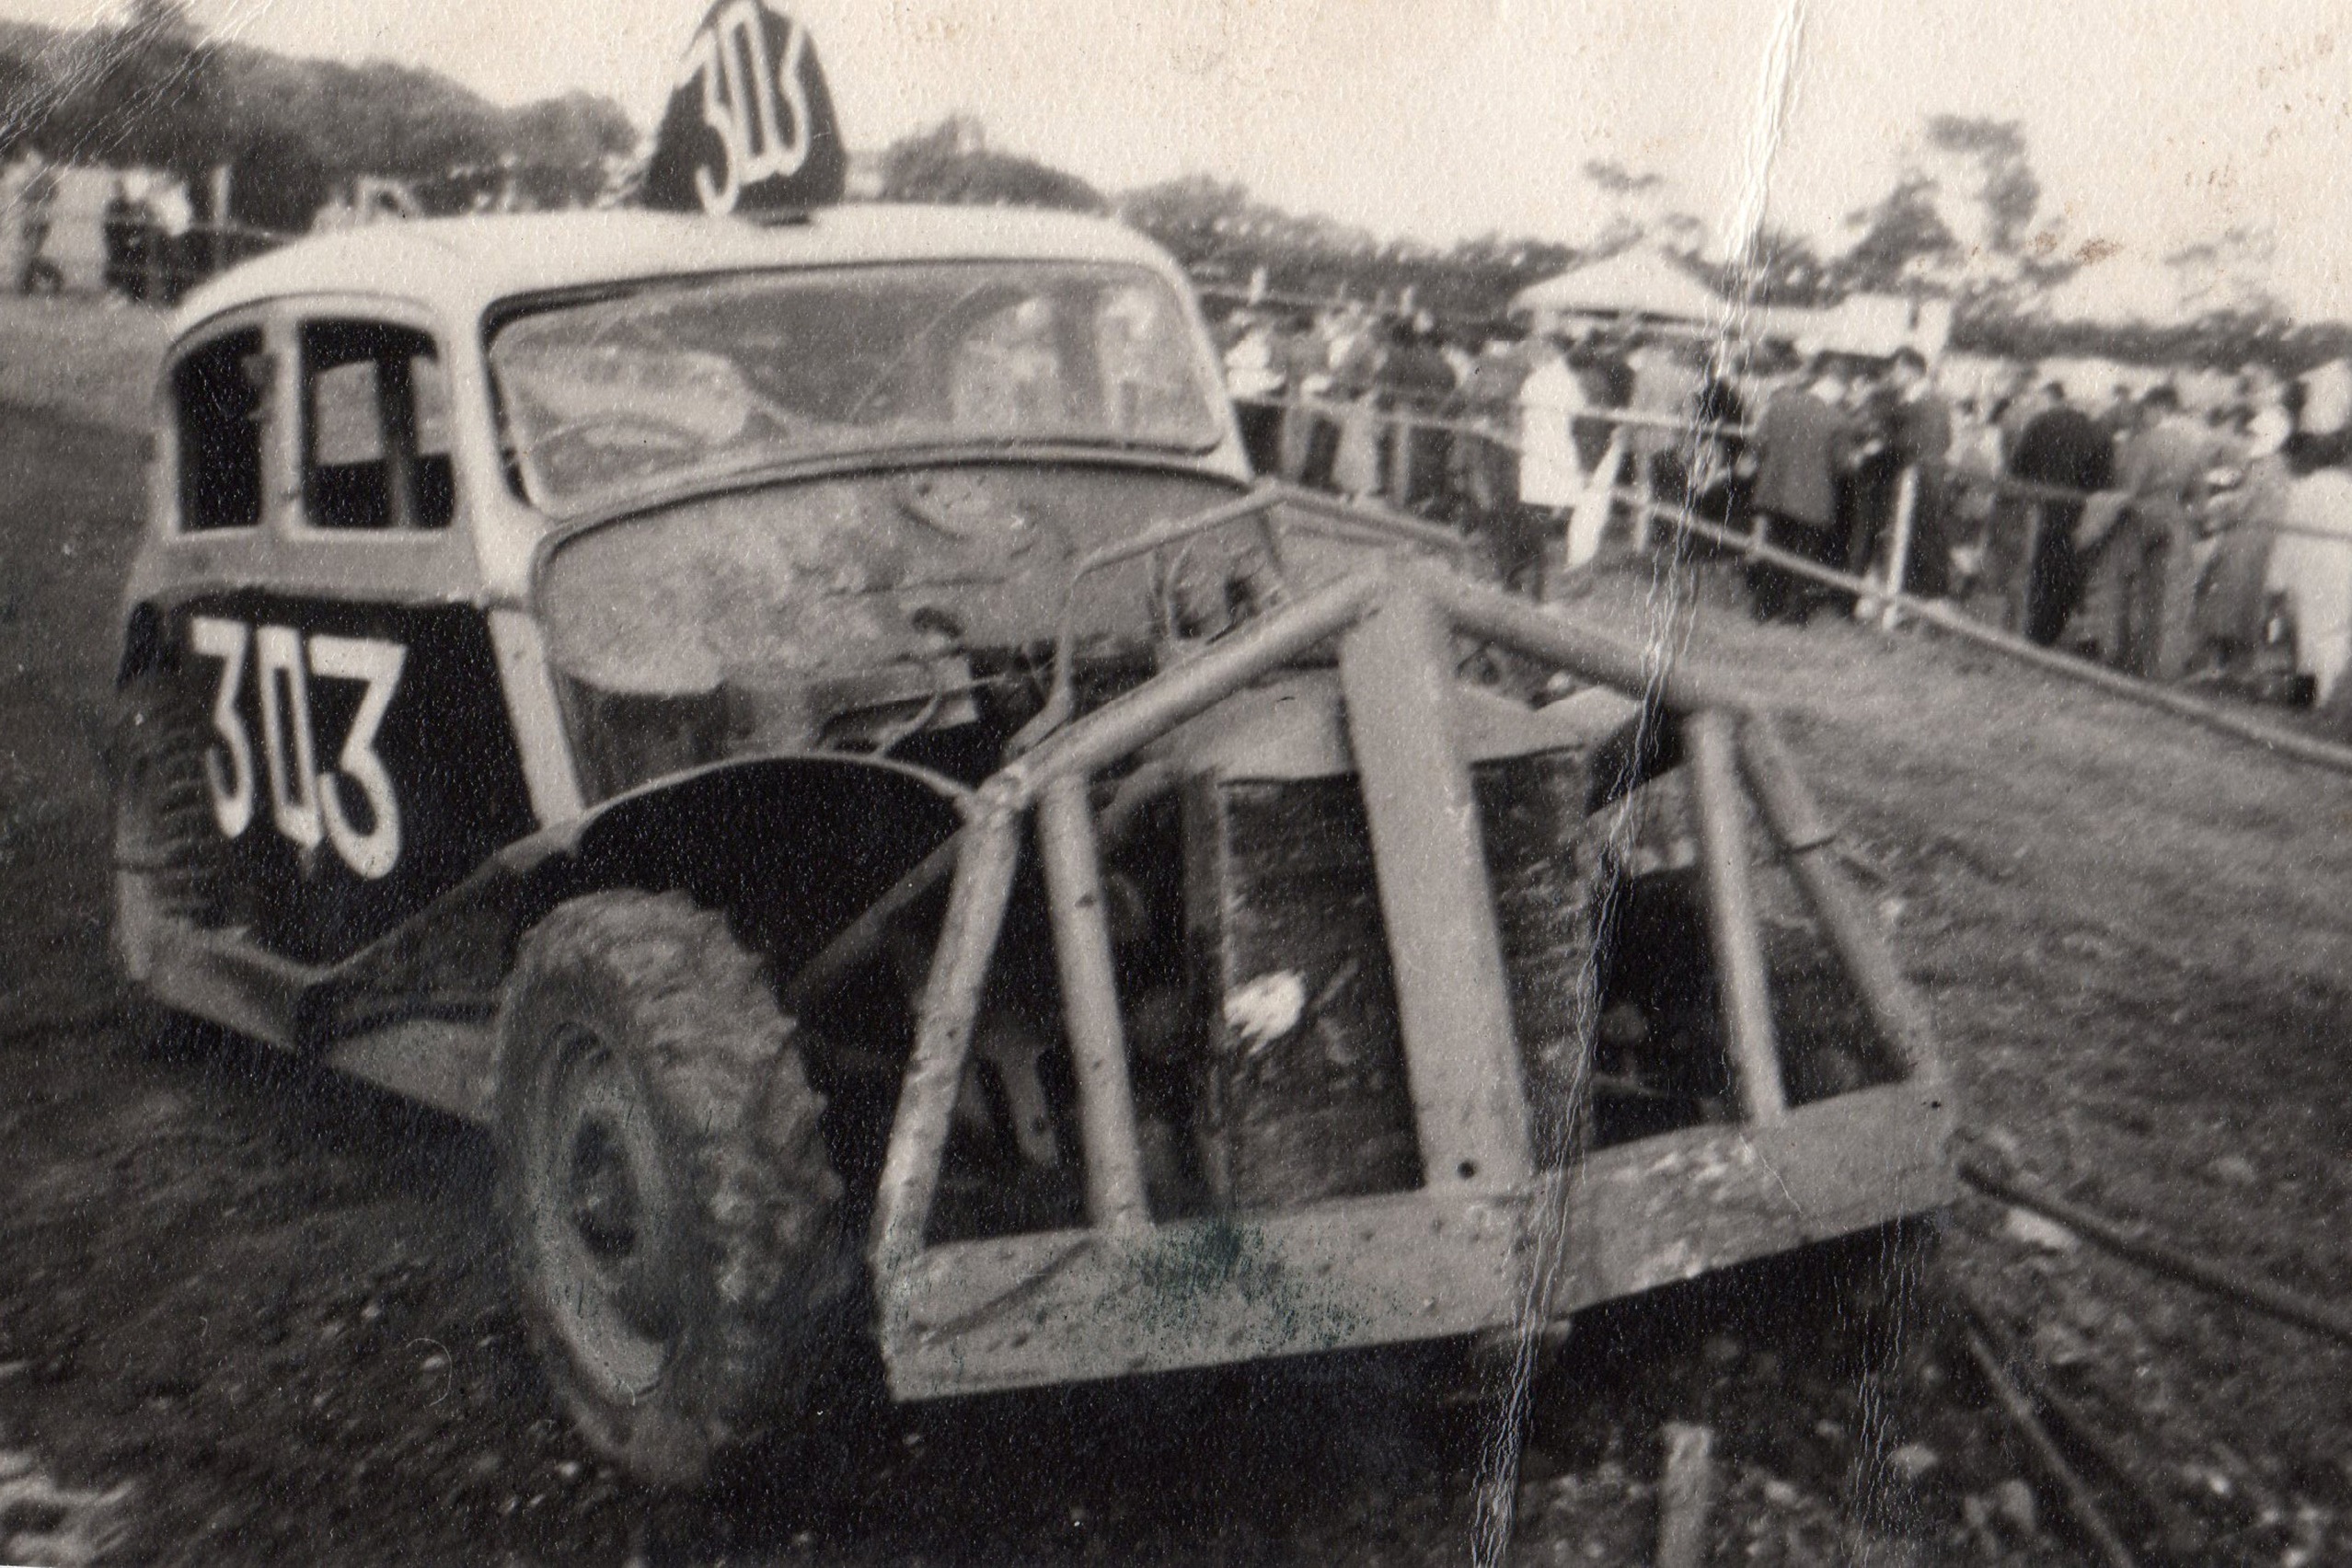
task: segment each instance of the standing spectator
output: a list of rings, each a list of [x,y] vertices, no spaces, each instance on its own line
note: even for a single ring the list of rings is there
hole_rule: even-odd
[[[1837,564],[1838,480],[1853,437],[1846,416],[1839,407],[1844,392],[1817,354],[1808,364],[1805,376],[1776,391],[1767,401],[1751,444],[1757,467],[1753,497],[1758,541],[1826,565]],[[1759,620],[1793,618],[1801,624],[1827,594],[1778,567],[1758,559],[1747,570],[1751,613]]]
[[[2113,473],[2114,450],[2107,433],[2087,414],[2068,401],[2063,386],[2053,382],[2045,390],[2051,403],[2023,427],[2010,458],[2011,476],[2031,483],[2087,492],[2106,490]],[[2084,512],[2082,499],[2039,498],[2035,504],[2039,522],[2026,570],[2024,633],[2032,641],[2047,647],[2058,642],[2082,589],[2082,570],[2073,534]]]
[[[2270,560],[2278,537],[2278,525],[2294,483],[2319,467],[2309,445],[2289,445],[2277,452],[2250,457],[2240,483],[2206,498],[2196,515],[2196,529],[2211,540],[2203,564],[2195,574],[2189,638],[2176,661],[2166,649],[2167,660],[2183,673],[2202,673],[2231,680],[2249,675],[2266,640],[2272,597],[2268,581]],[[2184,430],[2201,432],[2201,428],[2184,419],[2178,421]]]
[[[1745,480],[1741,478],[1746,443],[1740,430],[1747,421],[1747,406],[1735,382],[1735,368],[1725,348],[1720,343],[1708,353],[1698,389],[1693,398],[1689,438],[1683,455],[1686,469],[1682,494],[1676,502],[1703,518],[1726,525],[1746,511]]]
[[[1279,467],[1282,410],[1277,398],[1283,383],[1270,330],[1263,319],[1245,316],[1241,332],[1223,355],[1228,392],[1233,401],[1243,444],[1254,474],[1268,475]]]
[[[1851,382],[1846,405],[1852,434],[1845,470],[1839,477],[1839,509],[1838,538],[1843,542],[1835,561],[1860,576],[1874,569],[1877,554],[1885,541],[1899,475],[1891,442],[1896,396],[1888,381],[1865,374]]]
[[[1893,403],[1888,424],[1889,447],[1897,474],[1907,469],[1915,475],[1910,539],[1903,582],[1893,585],[1899,591],[1925,598],[1943,597],[1950,588],[1951,544],[1945,519],[1945,467],[1954,444],[1954,421],[1951,408],[1935,386],[1923,355],[1908,345],[1896,353],[1889,371]]]
[[[1688,479],[1684,450],[1689,443],[1688,427],[1702,381],[1690,353],[1663,341],[1641,340],[1631,356],[1631,386],[1628,409],[1654,421],[1627,426],[1627,441],[1634,460],[1634,472],[1645,481],[1652,495],[1662,504],[1678,504],[1682,498]]]
[[[2012,388],[1994,416],[2000,432],[2002,451],[2013,455],[2025,429],[2042,413],[2066,399],[2063,383],[2054,378],[2046,380],[2037,386],[2033,383],[2033,367],[2020,367]]]
[[[1276,344],[1286,407],[1280,434],[1280,473],[1292,483],[1319,485],[1327,481],[1325,477],[1309,478],[1309,462],[1320,420],[1309,406],[1309,399],[1319,398],[1327,390],[1328,366],[1325,344],[1312,317],[1303,314],[1294,317]]]
[[[2298,478],[2286,487],[2279,529],[2268,556],[2266,582],[2269,591],[2280,598],[2292,619],[2297,669],[2310,681],[2316,705],[2330,709],[2339,720],[2352,689],[2342,679],[2352,662],[2352,571],[2346,571],[2346,555],[2352,555],[2352,472],[2328,466]]]
[[[1433,322],[1425,316],[1397,323],[1380,376],[1385,398],[1396,416],[1390,498],[1401,507],[1416,511],[1435,510],[1444,501],[1452,436],[1440,425],[1420,421],[1435,420],[1457,390],[1454,374],[1439,345]]]
[[[144,194],[133,200],[129,216],[123,261],[127,297],[134,302],[146,302],[155,292],[157,251],[164,238],[147,198]]]
[[[131,199],[127,179],[118,176],[113,182],[101,213],[101,234],[104,255],[103,282],[108,293],[128,296],[131,291],[133,269],[131,259],[139,222],[138,207]]]
[[[1521,504],[1520,455],[1510,437],[1521,388],[1532,369],[1513,344],[1499,340],[1489,343],[1473,365],[1456,399],[1463,419],[1494,434],[1466,435],[1454,444],[1455,487],[1467,511],[1470,531],[1484,544],[1499,581],[1505,589],[1541,598],[1544,536],[1539,516]]]
[[[2221,455],[2208,430],[2182,413],[2174,388],[2160,384],[2142,398],[2140,427],[2129,432],[2118,452],[2115,484],[2130,496],[2128,515],[2112,533],[2095,564],[2098,576],[2112,584],[2116,608],[2114,662],[2130,673],[2168,678],[2184,671],[2190,648],[2198,508],[2204,499],[2204,477]]]
[[[1997,518],[2002,504],[1995,481],[2005,468],[1999,421],[2000,407],[1986,408],[1974,397],[1962,398],[1956,408],[1955,433],[1942,496],[1944,525],[1950,545],[1950,592],[1962,598],[1970,595],[1980,583],[1996,575],[1992,557],[1999,532]]]
[[[1336,403],[1337,443],[1332,465],[1332,487],[1342,494],[1358,499],[1379,494],[1386,470],[1383,459],[1384,426],[1379,391],[1380,374],[1389,352],[1380,333],[1366,328],[1352,334],[1335,350],[1332,391]]]
[[[2086,503],[2072,536],[2083,585],[2069,624],[2076,652],[2145,674],[2155,625],[2160,624],[2162,585],[2168,568],[2169,541],[2166,521],[2153,506],[2135,506],[2129,472],[2135,443],[2155,420],[2155,408],[2139,401],[2097,421],[2115,450],[2116,488],[2102,491]]]
[[[1555,336],[1536,340],[1531,369],[1516,393],[1520,445],[1519,502],[1539,516],[1527,521],[1542,535],[1539,549],[1548,553],[1558,515],[1582,500],[1588,479],[1577,448],[1575,427],[1588,402],[1583,380],[1568,361],[1563,342]]]
[[[156,248],[151,261],[156,268],[157,293],[164,303],[176,304],[197,279],[198,270],[190,243],[195,213],[184,183],[169,179],[152,190],[148,203],[154,225],[149,242]]]
[[[2105,405],[2097,416],[2097,421],[2117,449],[2146,422],[2142,409],[2127,385],[2116,383],[2111,386]]]

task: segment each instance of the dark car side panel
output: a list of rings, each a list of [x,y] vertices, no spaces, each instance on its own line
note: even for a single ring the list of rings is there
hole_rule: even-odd
[[[213,824],[228,841],[218,918],[275,954],[312,964],[338,961],[386,932],[467,875],[485,857],[536,826],[483,612],[467,605],[365,605],[243,590],[197,595],[165,615],[165,678],[182,684],[186,711],[203,714],[210,730],[205,768]]]

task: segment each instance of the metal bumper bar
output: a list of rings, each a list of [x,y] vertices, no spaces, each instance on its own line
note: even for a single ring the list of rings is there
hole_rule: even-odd
[[[1923,1210],[1950,1198],[1950,1107],[1923,1014],[1833,858],[1817,853],[1828,836],[1776,737],[1725,688],[1442,571],[1399,562],[1361,571],[1304,595],[1211,651],[1046,735],[985,785],[965,832],[877,1196],[870,1251],[884,1358],[897,1395],[920,1398],[1469,1333],[1551,1315]],[[1424,1180],[1420,1192],[1275,1213],[1154,1224],[1146,1212],[1084,784],[1094,775],[1320,644],[1335,641],[1389,923]],[[1698,779],[1714,949],[1730,973],[1725,1022],[1746,1119],[1612,1147],[1551,1175],[1531,1170],[1524,1088],[1497,957],[1495,916],[1451,710],[1450,636],[1464,632],[1642,698],[1682,725]],[[983,986],[1028,830],[1040,836],[1079,1088],[1090,1224],[1085,1228],[932,1246],[924,1238]],[[1905,1079],[1790,1111],[1782,1100],[1744,876],[1742,770]],[[1564,1237],[1539,1269],[1549,1295],[1535,1304],[1539,1234]],[[1537,1220],[1564,1204],[1564,1230]]]

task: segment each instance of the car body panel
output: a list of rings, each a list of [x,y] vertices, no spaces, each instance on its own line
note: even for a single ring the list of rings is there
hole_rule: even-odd
[[[574,738],[553,671],[532,572],[557,537],[581,529],[550,525],[505,483],[484,333],[494,313],[517,302],[643,282],[739,272],[949,261],[1114,262],[1152,271],[1182,304],[1201,364],[1216,363],[1182,275],[1159,249],[1118,224],[1071,215],[869,206],[768,224],[643,212],[571,213],[422,221],[301,240],[232,270],[190,296],[179,312],[158,395],[148,525],[125,589],[125,675],[152,674],[212,721],[209,794],[228,848],[215,923],[178,941],[135,933],[123,946],[190,1007],[286,1044],[302,1032],[294,1008],[253,999],[315,982],[433,908],[479,864],[537,831],[585,829],[589,820]],[[306,495],[306,444],[317,441],[303,359],[306,324],[346,320],[409,329],[432,340],[444,377],[454,511],[445,527],[360,531],[318,526]],[[267,363],[253,370],[259,450],[258,514],[250,525],[190,530],[174,477],[182,459],[171,378],[184,356],[256,332]],[[1085,450],[1057,456],[1181,484],[1232,487],[1245,477],[1228,417],[1213,451],[1140,462]],[[834,458],[837,468],[923,468],[930,455],[882,453]],[[377,767],[391,778],[398,822],[388,828],[368,810]],[[126,923],[153,925],[151,901],[125,898]],[[777,490],[796,476],[770,473],[747,483]],[[1008,475],[1024,458],[1000,450],[988,455]],[[226,976],[217,986],[186,979],[208,967]]]
[[[386,225],[301,240],[238,266],[190,294],[174,317],[174,340],[221,313],[295,295],[336,292],[413,302],[446,323],[478,319],[495,304],[515,297],[647,279],[758,271],[964,260],[1111,261],[1147,267],[1181,286],[1182,276],[1163,250],[1124,225],[1089,216],[1026,210],[851,203],[767,223],[632,210],[482,215]]]
[[[1509,1328],[1927,1208],[1949,1197],[1950,1107],[1932,1065],[1747,1122],[1707,1121],[1562,1163],[1540,1124],[1563,1094],[1531,1039],[1577,1055],[1596,929],[1578,839],[1600,807],[1678,760],[1683,712],[1636,654],[1592,660],[1580,634],[1406,557],[1445,553],[1443,534],[1332,502],[1254,494],[1229,408],[1196,454],[1038,440],[832,451],[752,472],[663,477],[560,521],[536,512],[510,477],[488,343],[503,313],[660,281],[944,262],[1107,262],[1149,270],[1181,304],[1197,365],[1216,363],[1189,287],[1165,253],[1115,223],[1058,215],[847,206],[773,225],[628,212],[431,221],[302,241],[223,275],[182,306],[159,392],[150,524],[123,601],[123,678],[198,741],[212,858],[202,908],[169,907],[159,873],[119,864],[116,940],[129,974],[157,998],[467,1119],[491,1117],[500,1000],[522,934],[562,901],[610,887],[683,892],[771,964],[811,1042],[824,1029],[824,997],[795,988],[848,943],[906,979],[908,1055],[887,1104],[868,1252],[887,1372],[901,1397],[928,1397]],[[1399,1046],[1411,1168],[1401,1185],[1262,1196],[1152,1220],[1136,1194],[1115,1216],[971,1239],[925,1231],[1024,839],[1038,835],[1046,892],[1021,892],[1032,928],[1049,911],[1075,1073],[1124,1057],[1097,816],[1156,768],[1169,778],[1188,963],[1209,955],[1228,917],[1263,918],[1195,978],[1213,1054],[1244,1059],[1230,1001],[1266,977],[1362,1012]],[[190,440],[252,466],[251,521],[191,532],[179,487],[182,370],[205,354],[220,406]],[[320,323],[364,323],[381,455],[322,457]],[[1197,802],[1272,801],[1345,798],[1340,858],[1303,831],[1194,857]],[[1521,628],[1485,639],[1601,686],[1544,709],[1465,686],[1457,654],[1482,626]],[[449,518],[430,526],[418,370],[429,359],[445,381]],[[1551,762],[1556,790],[1505,822],[1483,793],[1508,764]],[[1132,1103],[1085,1131],[1088,1170],[1140,1168]],[[884,952],[893,898],[944,903],[934,951]],[[985,767],[893,749],[934,722],[986,743]],[[373,495],[380,468],[384,527],[324,527],[338,494]],[[978,720],[989,679],[1039,701],[990,731]],[[1215,914],[1185,879],[1227,864]],[[1082,706],[1071,672],[1090,657],[1102,681]]]

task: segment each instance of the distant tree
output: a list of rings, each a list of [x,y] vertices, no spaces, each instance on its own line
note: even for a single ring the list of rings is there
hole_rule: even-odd
[[[1616,160],[1597,159],[1588,161],[1581,166],[1581,171],[1586,179],[1603,190],[1618,196],[1636,196],[1662,190],[1666,183],[1663,177],[1654,172],[1636,172]]]
[[[284,124],[263,123],[250,127],[230,150],[231,182],[228,217],[236,224],[281,234],[306,230],[317,211],[331,193],[335,175],[306,137]]]
[[[27,143],[37,143],[57,97],[57,83],[38,56],[14,49],[0,50],[0,157],[12,156]]]
[[[1243,184],[1193,172],[1126,193],[1118,203],[1119,215],[1189,264],[1214,257],[1235,237],[1255,238],[1256,221],[1262,214]]]
[[[1088,212],[1105,212],[1109,204],[1098,190],[1081,179],[1032,159],[989,150],[977,121],[966,116],[952,116],[931,128],[901,139],[886,149],[882,158],[882,198],[894,202],[1033,206]]]
[[[1756,304],[1813,308],[1828,303],[1835,290],[1836,280],[1830,264],[1824,260],[1808,236],[1768,223],[1752,238],[1741,264],[1722,269],[1716,274],[1717,286],[1727,294],[1745,283],[1752,283]]]
[[[1867,292],[1895,292],[1910,281],[1917,263],[1956,256],[1962,248],[1939,211],[1937,181],[1915,169],[1906,173],[1889,193],[1878,202],[1850,216],[1849,223],[1862,229],[1861,240],[1832,268],[1832,281],[1839,289]]]
[[[2039,204],[2042,186],[2031,167],[2021,122],[1939,113],[1926,122],[1925,138],[1929,147],[1975,165],[1977,199],[1985,209],[1987,239],[1992,249],[2014,253],[2027,235]]]
[[[202,41],[202,34],[186,0],[128,0],[122,30],[152,41],[167,42],[185,48],[194,48]]]
[[[408,180],[430,211],[457,211],[513,186],[517,196],[529,205],[558,206],[587,202],[602,190],[611,157],[635,145],[637,132],[624,112],[611,100],[581,93],[504,110],[439,74],[383,63],[358,65],[289,59],[256,50],[224,50],[216,68],[221,99],[236,135],[227,153],[234,163],[259,145],[281,160],[293,158],[293,141],[306,143],[331,190],[361,174]],[[254,138],[266,127],[272,134],[259,144]],[[239,190],[255,183],[240,172]]]
[[[546,207],[585,205],[604,190],[611,163],[633,152],[640,138],[636,128],[617,103],[601,96],[575,92],[513,110],[505,116],[502,135],[506,156],[514,159],[523,193],[536,205]]]
[[[496,164],[502,151],[498,111],[477,96],[438,74],[376,62],[355,67],[330,68],[324,75],[329,93],[312,106],[314,138],[323,147],[334,148],[352,171],[425,180],[464,167]]]
[[[232,167],[232,217],[249,225],[279,230],[306,228],[319,202],[355,175],[391,176],[409,182],[442,210],[465,207],[477,194],[512,188],[529,205],[568,205],[598,199],[639,139],[626,113],[609,99],[579,93],[505,110],[432,71],[380,63],[359,65],[300,59],[202,36],[185,0],[130,0],[110,21],[77,32],[0,20],[0,156],[29,144],[63,161],[165,168],[183,178],[201,204],[213,167]]]
[[[224,141],[216,77],[216,52],[201,35],[182,0],[133,0],[121,21],[84,33],[64,69],[65,86],[34,135],[45,152],[66,161],[142,165],[168,169],[196,183]]]

